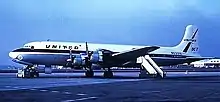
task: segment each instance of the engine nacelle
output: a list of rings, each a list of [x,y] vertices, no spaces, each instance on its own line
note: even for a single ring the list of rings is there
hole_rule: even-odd
[[[82,65],[82,61],[83,62],[82,58],[74,58],[73,63],[71,64],[75,65],[79,65],[77,66]]]
[[[75,59],[74,57],[72,65],[73,64],[75,66],[80,66],[85,64],[85,63],[81,55],[75,55]]]
[[[90,59],[91,63],[97,64],[98,63],[103,61],[103,55],[101,51],[96,51],[98,52],[95,52],[92,54]]]
[[[73,67],[76,66],[81,66],[85,65],[85,62],[82,56],[80,55],[74,55],[72,59],[70,58],[71,59],[67,59],[67,64],[65,65]]]

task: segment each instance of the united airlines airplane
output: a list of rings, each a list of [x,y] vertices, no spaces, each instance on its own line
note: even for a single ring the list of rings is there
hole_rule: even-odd
[[[92,77],[94,74],[92,67],[93,64],[97,64],[101,66],[105,70],[104,77],[111,77],[113,76],[112,72],[110,68],[113,67],[121,67],[119,66],[128,67],[135,66],[137,58],[141,56],[148,55],[160,66],[167,65],[172,65],[186,63],[188,63],[199,60],[206,59],[198,54],[199,49],[198,42],[198,28],[192,25],[188,25],[185,30],[184,36],[181,42],[177,46],[171,47],[149,46],[122,45],[110,44],[85,43],[67,42],[59,42],[47,41],[31,42],[26,44],[22,47],[14,50],[9,53],[9,57],[10,56],[14,62],[26,65],[26,69],[31,69],[35,65],[44,65],[46,66],[57,65],[74,68],[82,68],[86,70],[85,75],[88,77]],[[33,76],[40,76],[36,72]]]

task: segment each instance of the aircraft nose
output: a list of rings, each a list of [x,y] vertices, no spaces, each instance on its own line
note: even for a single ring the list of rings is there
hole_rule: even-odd
[[[19,55],[15,52],[10,52],[9,54],[9,58],[10,56],[13,60],[14,59]]]

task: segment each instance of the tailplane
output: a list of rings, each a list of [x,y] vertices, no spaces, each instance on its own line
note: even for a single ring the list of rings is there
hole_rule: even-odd
[[[185,30],[185,33],[183,38],[181,42],[176,46],[175,47],[177,50],[181,52],[194,54],[198,54],[199,50],[198,39],[198,28],[196,26],[192,25],[188,25]]]

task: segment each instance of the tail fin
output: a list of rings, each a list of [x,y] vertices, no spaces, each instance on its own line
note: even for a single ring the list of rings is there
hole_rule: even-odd
[[[196,26],[192,25],[188,25],[185,30],[185,33],[183,38],[181,42],[176,46],[175,47],[176,49],[182,52],[187,53],[198,54],[199,49],[198,40],[198,28]]]

